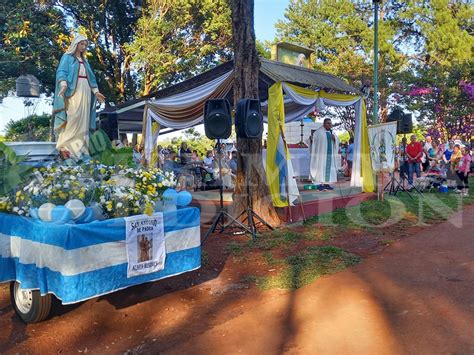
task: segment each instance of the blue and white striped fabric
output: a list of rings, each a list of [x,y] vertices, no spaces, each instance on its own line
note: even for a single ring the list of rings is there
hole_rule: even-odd
[[[125,239],[125,220],[120,218],[80,225],[56,225],[17,216],[0,213],[0,282],[18,280],[23,288],[38,289],[42,295],[52,293],[65,304],[75,303],[139,284],[169,277],[200,268],[201,261],[200,230],[200,211],[196,208],[184,208],[176,211],[164,211],[164,225],[166,252],[166,264],[163,270],[146,275],[127,278],[127,255]]]
[[[290,205],[294,205],[294,201],[298,199],[299,195],[299,192],[295,178],[294,173],[292,162],[288,154],[288,149],[285,141],[284,141],[280,129],[278,140],[277,149],[275,157],[275,163],[278,168],[279,175],[280,197],[282,201],[286,201],[288,196],[290,201],[289,202]]]

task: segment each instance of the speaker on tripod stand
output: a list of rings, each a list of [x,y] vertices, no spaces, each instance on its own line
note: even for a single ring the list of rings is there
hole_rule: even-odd
[[[214,218],[210,228],[206,233],[203,239],[203,243],[207,239],[209,235],[215,231],[220,225],[220,232],[222,233],[228,227],[233,224],[253,235],[251,230],[227,212],[223,204],[223,189],[222,166],[222,162],[221,139],[226,139],[230,137],[232,129],[232,123],[230,105],[227,99],[214,99],[206,101],[204,111],[204,124],[206,136],[210,139],[217,139],[217,145],[219,176],[220,181],[219,185],[220,199],[220,208],[217,214]],[[231,221],[226,224],[225,222],[226,218]]]
[[[405,113],[399,108],[394,109],[388,117],[389,122],[397,121],[397,134],[404,134],[404,142],[403,149],[405,155],[406,153],[406,134],[411,134],[413,129],[412,113]],[[400,191],[407,192],[411,198],[410,192],[405,188],[405,180],[407,179],[408,169],[408,162],[403,162],[403,166],[400,166],[400,178],[398,181],[395,177],[395,175],[393,172],[391,179],[388,184],[384,187],[384,191],[385,190],[389,189],[389,194],[396,195]],[[411,186],[416,192],[421,193],[414,185]]]
[[[250,138],[261,139],[263,132],[263,116],[261,112],[259,99],[243,99],[238,102],[235,119],[236,133],[238,138]],[[256,231],[255,218],[263,225],[270,229],[274,228],[269,224],[254,211],[250,188],[249,173],[250,169],[247,165],[250,159],[243,159],[244,164],[243,168],[246,173],[246,184],[247,206],[236,218],[238,219],[243,216],[243,222],[247,221],[248,227],[251,231],[252,236],[254,241],[256,238]]]

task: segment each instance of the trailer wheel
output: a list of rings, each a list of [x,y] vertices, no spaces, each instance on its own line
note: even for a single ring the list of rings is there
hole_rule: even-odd
[[[11,302],[13,305],[15,311],[24,323],[35,323],[43,321],[49,316],[51,309],[51,304],[52,298],[51,293],[41,297],[39,290],[22,289],[20,284],[16,281],[10,283],[10,292]]]

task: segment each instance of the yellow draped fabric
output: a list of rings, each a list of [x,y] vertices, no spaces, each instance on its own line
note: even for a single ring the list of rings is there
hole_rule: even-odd
[[[269,88],[268,97],[268,131],[267,144],[266,167],[266,173],[267,181],[274,206],[279,207],[288,206],[288,201],[283,201],[280,195],[279,170],[276,161],[276,157],[278,142],[280,134],[280,129],[284,130],[285,117],[284,110],[284,103],[282,86],[281,82],[277,82]],[[288,152],[285,153],[288,157]]]
[[[319,93],[316,91],[309,89],[297,86],[292,84],[286,83],[284,84],[286,85],[290,88],[296,93],[301,96],[306,96],[304,97],[315,99],[319,97]]]
[[[157,167],[158,165],[158,152],[155,146],[155,149],[152,150],[151,157],[148,167]],[[159,132],[160,127],[159,123],[155,121],[153,121],[152,124],[152,135],[153,137],[157,136],[158,130]]]
[[[375,181],[373,172],[372,167],[370,151],[369,142],[367,123],[366,112],[366,106],[365,101],[366,100],[362,99],[362,111],[361,134],[361,150],[360,154],[361,158],[361,174],[363,178],[362,187],[364,192],[375,192]]]
[[[284,131],[285,116],[283,90],[281,82],[277,82],[269,88],[268,97],[268,137],[267,142],[266,173],[267,179],[274,206],[279,207],[288,206],[288,202],[281,200],[279,181],[279,171],[276,162],[276,155],[280,130]],[[361,163],[362,189],[365,192],[375,192],[375,183],[371,163],[368,133],[365,100],[361,98],[362,102],[361,117],[361,149],[360,153]],[[353,95],[333,93],[328,93],[323,90],[316,92],[312,90],[291,84],[284,83],[289,87],[297,94],[305,97],[315,99],[319,97],[341,102],[352,101],[357,97]],[[287,149],[286,154],[289,154]]]

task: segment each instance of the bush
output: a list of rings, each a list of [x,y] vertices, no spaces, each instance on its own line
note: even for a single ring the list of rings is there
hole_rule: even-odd
[[[7,123],[6,127],[6,131],[5,140],[10,141],[47,141],[49,137],[50,125],[51,119],[51,115],[47,114],[42,115],[32,115],[21,119],[16,121],[11,120]]]

